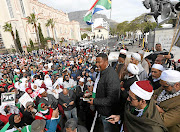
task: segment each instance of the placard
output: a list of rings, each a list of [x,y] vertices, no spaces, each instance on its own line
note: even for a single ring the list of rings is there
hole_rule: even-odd
[[[1,105],[14,105],[15,107],[15,93],[13,92],[9,92],[5,93],[2,93],[1,96]]]
[[[33,100],[29,95],[28,93],[24,93],[19,99],[19,101],[26,109],[26,103],[30,101],[33,102]]]

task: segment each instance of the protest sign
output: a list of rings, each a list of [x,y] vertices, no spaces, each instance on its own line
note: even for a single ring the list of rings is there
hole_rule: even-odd
[[[14,105],[15,107],[15,93],[13,92],[9,92],[5,93],[2,93],[1,96],[1,105]]]
[[[24,93],[19,100],[19,101],[26,109],[26,103],[30,101],[33,102],[33,99],[27,94],[29,93]]]

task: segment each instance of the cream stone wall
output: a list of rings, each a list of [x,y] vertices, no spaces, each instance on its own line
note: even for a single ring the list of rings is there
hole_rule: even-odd
[[[101,35],[103,38],[101,39],[105,38],[103,39],[108,39],[108,30],[107,30],[104,28],[96,28],[94,29],[95,37],[96,39],[100,39]],[[100,32],[99,33],[99,31],[100,31]]]
[[[0,32],[2,36],[4,44],[6,48],[10,48],[14,47],[14,45],[12,37],[10,33],[8,32],[4,32],[3,27],[4,24],[5,26],[5,22],[10,22],[12,25],[14,33],[16,28],[18,30],[22,47],[29,44],[29,40],[30,38],[34,41],[32,42],[37,42],[37,39],[34,28],[32,24],[28,24],[27,21],[26,17],[30,15],[31,13],[35,13],[36,14],[36,18],[38,18],[37,25],[40,23],[41,27],[44,37],[53,37],[53,35],[51,27],[46,27],[47,20],[51,18],[53,18],[55,22],[54,32],[54,36],[57,43],[58,42],[62,39],[60,38],[64,38],[67,40],[71,40],[80,41],[81,39],[80,30],[80,26],[78,22],[74,21],[70,22],[70,21],[67,14],[62,11],[60,11],[41,3],[36,0],[1,0],[0,7]],[[9,1],[10,1],[12,12],[14,17],[10,16],[9,10],[7,2],[9,3]],[[23,4],[25,13],[23,13],[21,5],[22,2]]]

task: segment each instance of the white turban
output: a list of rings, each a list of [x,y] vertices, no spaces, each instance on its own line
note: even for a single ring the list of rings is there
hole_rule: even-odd
[[[127,68],[128,72],[132,73],[134,75],[138,75],[139,71],[139,69],[135,64],[129,63]]]
[[[160,64],[153,64],[152,68],[157,69],[161,71],[164,71],[165,70],[163,66]]]
[[[177,83],[175,82],[180,82],[180,72],[175,70],[166,70],[164,71],[163,71],[160,77],[161,80],[168,82],[172,82]]]
[[[131,56],[135,59],[139,61],[140,63],[141,59],[141,56],[137,53],[133,53]]]

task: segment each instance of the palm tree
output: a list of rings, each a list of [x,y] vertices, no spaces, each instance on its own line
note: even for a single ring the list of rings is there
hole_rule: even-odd
[[[36,19],[36,17],[34,13],[31,13],[30,16],[27,17],[27,20],[28,24],[33,24],[33,25],[35,29],[37,39],[39,47],[40,49],[40,44],[38,32],[37,25],[36,23],[38,19]]]
[[[12,27],[11,23],[6,22],[4,26],[3,25],[4,32],[10,32],[14,42],[15,46],[17,52],[20,53],[18,46],[16,42],[14,33]]]
[[[46,26],[49,27],[50,26],[52,30],[53,38],[55,41],[54,33],[54,29],[55,23],[53,19],[54,18],[47,20]]]

